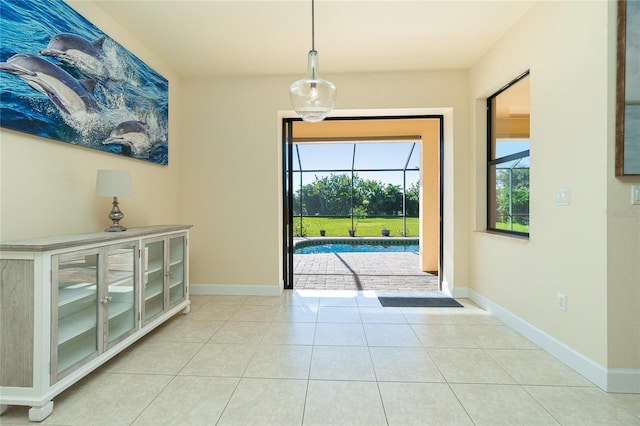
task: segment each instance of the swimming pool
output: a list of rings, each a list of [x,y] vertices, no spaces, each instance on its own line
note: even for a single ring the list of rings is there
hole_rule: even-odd
[[[307,240],[298,242],[295,246],[294,254],[340,253],[357,252],[367,253],[376,252],[388,253],[393,252],[411,252],[415,253],[419,252],[419,245],[417,239],[403,239],[401,240],[360,240],[356,241],[334,240]]]

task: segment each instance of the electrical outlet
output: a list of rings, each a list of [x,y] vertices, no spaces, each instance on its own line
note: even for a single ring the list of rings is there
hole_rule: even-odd
[[[561,293],[558,293],[557,296],[557,308],[563,311],[567,311],[567,296]]]

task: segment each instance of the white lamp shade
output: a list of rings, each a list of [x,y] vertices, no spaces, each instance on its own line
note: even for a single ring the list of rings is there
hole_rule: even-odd
[[[129,171],[117,170],[97,170],[96,191],[96,195],[102,197],[121,197],[132,196],[133,194],[131,178]]]

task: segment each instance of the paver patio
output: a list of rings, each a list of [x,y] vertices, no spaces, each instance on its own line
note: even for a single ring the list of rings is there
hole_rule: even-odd
[[[399,252],[397,253],[334,253],[312,254],[294,254],[294,289],[359,290],[389,290],[412,291],[439,291],[438,275],[420,271],[418,253]]]

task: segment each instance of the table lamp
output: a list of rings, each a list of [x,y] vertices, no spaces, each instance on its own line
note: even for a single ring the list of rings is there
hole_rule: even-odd
[[[120,225],[119,221],[123,219],[124,215],[118,206],[118,202],[117,198],[120,196],[133,196],[131,177],[129,171],[117,170],[97,170],[96,195],[102,197],[113,197],[112,208],[108,216],[112,221],[112,225],[105,229],[105,232],[115,232],[126,231],[125,227]]]

